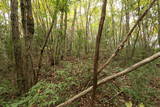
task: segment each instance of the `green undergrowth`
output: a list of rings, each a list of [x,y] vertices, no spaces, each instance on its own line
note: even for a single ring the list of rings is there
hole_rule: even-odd
[[[157,61],[155,61],[151,63],[142,67],[143,68],[138,69],[134,72],[129,74],[128,76],[129,80],[127,81],[128,83],[128,87],[122,87],[122,91],[123,90],[125,94],[129,96],[132,101],[136,104],[143,102],[142,103],[147,105],[148,106],[156,106],[160,100],[160,71],[159,73],[160,69],[155,65],[159,62]]]
[[[73,62],[65,61],[61,64],[63,67],[54,71],[50,71],[52,72],[50,73],[54,75],[52,80],[48,80],[49,77],[46,77],[46,80],[44,79],[40,81],[34,86],[29,90],[29,92],[22,96],[17,98],[7,99],[5,93],[9,93],[13,91],[11,87],[7,87],[9,86],[9,82],[3,82],[4,84],[0,86],[0,94],[4,96],[0,98],[0,105],[2,105],[5,107],[33,107],[31,106],[43,107],[50,106],[48,105],[54,106],[60,103],[61,103],[85,89],[91,85],[92,74],[91,70],[93,69],[93,65],[92,60],[82,60],[84,61],[79,60]],[[105,103],[105,106],[115,106],[124,107],[126,102],[131,102],[135,107],[139,104],[143,104],[147,107],[153,107],[157,105],[160,100],[160,69],[155,65],[160,62],[157,60],[138,69],[133,72],[126,75],[127,76],[120,77],[112,81],[110,81],[104,85],[99,87],[98,90],[98,99],[99,103],[104,105]],[[112,75],[112,73],[121,72],[126,67],[120,67],[119,62],[115,62],[107,69],[108,71],[106,75]],[[78,101],[73,104],[68,107],[77,107],[81,102]],[[131,62],[124,66],[129,66],[133,64],[133,62]],[[47,70],[43,70],[43,72],[48,72]],[[84,97],[84,100],[88,100],[88,99]],[[113,71],[115,72],[110,72]]]
[[[40,81],[29,90],[29,92],[22,96],[15,99],[10,99],[12,100],[6,99],[5,98],[5,97],[0,98],[0,105],[2,105],[5,107],[31,107],[35,105],[39,107],[53,106],[63,102],[64,101],[68,98],[74,95],[82,89],[84,84],[87,79],[87,77],[89,81],[91,76],[89,72],[84,73],[85,71],[83,70],[87,70],[90,69],[87,65],[85,66],[81,63],[78,62],[77,64],[73,63],[64,62],[63,65],[66,66],[62,69],[56,70],[57,71],[53,71],[50,73],[54,73],[54,80],[50,81],[48,81],[48,79]],[[0,89],[4,91],[4,93],[9,91],[6,83],[3,83],[7,86],[1,86]],[[43,72],[48,72],[43,70]]]
[[[140,104],[142,104],[146,107],[158,107],[160,100],[160,68],[155,65],[159,63],[159,60],[157,60],[144,66],[122,77],[120,77],[114,80],[107,83],[103,86],[99,88],[99,90],[101,97],[98,99],[101,99],[100,102],[107,105],[108,106],[115,106],[124,107],[124,104],[127,102],[131,102],[134,107],[135,107]],[[112,68],[112,72],[113,71],[121,72],[121,71],[126,68],[119,67],[115,67],[117,66],[115,63],[111,66],[116,66]],[[132,62],[125,66],[129,66],[133,64]]]

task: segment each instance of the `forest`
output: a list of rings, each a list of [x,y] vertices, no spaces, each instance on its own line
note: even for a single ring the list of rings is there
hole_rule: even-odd
[[[0,0],[0,107],[160,107],[160,0]]]

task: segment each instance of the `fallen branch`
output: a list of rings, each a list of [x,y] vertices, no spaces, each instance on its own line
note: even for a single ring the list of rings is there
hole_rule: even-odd
[[[114,57],[118,55],[116,54],[118,54],[120,50],[122,50],[125,44],[129,39],[134,30],[137,26],[139,23],[144,17],[148,12],[150,9],[154,4],[157,0],[153,0],[151,4],[149,6],[145,11],[139,18],[132,28],[126,36],[126,37],[120,44],[116,49],[115,51],[109,58],[106,62],[106,63],[101,66],[98,70],[98,74],[99,73],[107,66],[108,66]]]
[[[156,59],[160,57],[160,52],[159,52],[155,54],[137,63],[131,66],[120,72],[113,75],[107,77],[99,81],[97,85],[99,86],[105,83],[110,80],[115,79],[128,73],[134,70],[135,70],[140,67]],[[63,103],[60,104],[55,107],[63,107],[70,104],[77,99],[85,95],[90,92],[93,88],[93,86],[90,87],[76,95]]]

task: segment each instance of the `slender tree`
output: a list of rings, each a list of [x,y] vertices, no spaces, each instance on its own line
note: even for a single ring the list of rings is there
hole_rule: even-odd
[[[129,34],[128,33],[130,29],[130,16],[129,7],[130,9],[129,2],[130,4],[129,0],[125,0],[125,21],[126,21],[125,25],[126,23],[125,28],[125,34]],[[130,45],[130,41],[126,41],[128,42],[127,46],[128,45],[126,49],[126,63],[128,61],[129,57]]]
[[[133,48],[131,53],[131,57],[129,58],[133,58],[135,52],[136,46],[137,41],[138,43],[138,39],[140,35],[141,31],[141,27],[140,23],[138,23],[138,27],[137,34],[135,40],[133,44]],[[138,0],[137,5],[138,3],[138,10],[137,8],[138,17],[140,17],[140,0]]]
[[[75,33],[75,26],[77,15],[77,7],[75,7],[74,10],[74,14],[71,27],[71,31],[72,33],[70,35],[69,41],[70,39],[69,44],[68,54],[71,55],[72,47],[73,42],[72,44],[73,40],[73,37]]]
[[[95,105],[95,101],[96,93],[97,86],[97,82],[98,78],[97,80],[98,72],[98,67],[99,53],[100,44],[102,32],[103,31],[103,27],[106,15],[106,12],[107,0],[103,0],[103,4],[102,8],[101,17],[99,24],[98,35],[97,33],[96,42],[95,52],[94,61],[94,68],[93,83],[93,88],[92,101],[92,105],[91,103],[92,107],[96,106]]]
[[[66,53],[67,43],[66,45],[67,38],[66,40],[67,36],[67,32],[68,22],[67,24],[68,14],[66,10],[65,12],[64,25],[64,48],[63,53]]]
[[[15,70],[16,74],[17,86],[19,94],[20,94],[24,93],[25,87],[24,77],[23,70],[23,64],[22,51],[20,37],[19,27],[18,18],[18,0],[11,0],[11,28],[12,28],[11,32],[13,44],[14,53],[15,61]]]
[[[115,31],[115,20],[114,16],[115,18],[114,14],[115,16],[114,9],[113,5],[115,5],[113,3],[115,2],[112,0],[110,2],[111,14],[111,18],[112,24],[111,22],[112,28],[111,26],[112,30],[111,33],[113,40],[113,45],[115,48],[116,44],[116,38],[115,35],[116,37],[115,33],[116,29]]]
[[[158,12],[158,39],[159,49],[160,47],[160,0],[157,0]]]
[[[90,2],[92,1],[88,0],[87,1],[87,6],[85,14],[86,19],[85,26],[85,42],[84,47],[85,51],[84,49],[86,55],[88,52],[89,47],[88,46],[89,32],[89,25],[90,21],[89,23],[90,19],[89,21],[89,15],[91,4]]]

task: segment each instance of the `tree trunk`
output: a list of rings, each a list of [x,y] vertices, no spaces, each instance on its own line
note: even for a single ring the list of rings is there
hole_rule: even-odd
[[[67,41],[66,36],[67,38],[67,30],[68,24],[67,26],[68,22],[67,24],[68,14],[66,10],[65,14],[64,23],[64,48],[65,48],[63,52],[64,53],[66,54],[66,50],[67,46],[66,41]]]
[[[139,22],[138,24],[138,29],[136,38],[133,44],[133,48],[131,53],[131,57],[130,58],[132,59],[134,55],[136,47],[136,44],[140,35],[141,35],[141,27]],[[138,17],[140,17],[140,0],[138,0]]]
[[[129,10],[129,0],[125,0],[125,13],[126,17],[125,15],[126,19],[126,27],[125,25],[126,29],[126,32],[125,32],[127,35],[130,30],[130,17],[129,13],[130,15]],[[130,52],[129,54],[130,48],[130,42],[128,39],[128,45],[127,43],[128,46],[126,48],[126,60],[125,60],[126,62],[126,64],[129,58],[129,56]]]
[[[85,44],[84,49],[86,50],[84,50],[86,55],[87,53],[88,55],[88,49],[89,49],[88,45],[89,35],[89,20],[90,22],[89,17],[90,4],[90,0],[88,0],[88,3],[87,8],[85,13],[86,15],[86,24],[85,22],[86,26],[85,30],[86,28],[85,35],[85,42],[84,46]]]
[[[91,103],[92,107],[96,106],[95,105],[95,101],[96,97],[95,99],[96,95],[97,83],[98,78],[97,80],[98,72],[98,67],[99,53],[100,44],[102,32],[103,30],[104,20],[105,22],[106,10],[107,0],[103,0],[103,4],[102,8],[101,19],[100,18],[98,33],[96,39],[95,55],[94,58],[94,68],[93,83],[93,88],[92,101],[92,105]]]
[[[65,48],[63,47],[64,37],[64,31],[63,33],[64,29],[63,31],[64,25],[63,26],[64,18],[64,12],[61,12],[60,21],[60,26],[58,34],[56,36],[56,43],[55,54],[54,61],[55,59],[55,64],[59,64],[60,60],[64,58],[63,57],[64,53],[61,53],[64,51],[61,51]]]
[[[35,73],[33,68],[32,53],[32,41],[34,33],[34,21],[32,13],[32,9],[31,0],[21,0],[21,12],[22,18],[23,32],[25,40],[25,45],[24,60],[24,67],[25,83],[25,91],[29,91],[27,90],[32,87],[35,83]]]
[[[111,15],[111,21],[112,19],[111,27],[112,25],[111,29],[112,27],[111,33],[113,40],[113,47],[116,47],[116,38],[117,40],[115,33],[115,29],[116,31],[115,26],[115,20],[114,15],[115,15],[113,6],[114,4],[113,5],[113,0],[110,1]]]
[[[72,51],[71,53],[72,49],[72,47],[73,37],[75,33],[75,26],[77,14],[77,8],[75,7],[74,11],[74,15],[71,28],[71,34],[69,38],[68,37],[69,41],[69,45],[68,54],[71,55]]]
[[[60,30],[59,28],[60,34],[58,36],[58,40],[59,38],[58,42],[59,46],[58,45],[59,48],[58,49],[59,53],[58,51],[59,55],[60,55],[58,60],[60,60],[58,62],[63,59],[64,54],[62,50],[64,50],[63,44],[64,42],[64,31],[63,33],[64,29],[64,12],[61,12],[60,26]]]
[[[157,0],[158,8],[158,39],[159,49],[160,47],[160,0]]]
[[[11,32],[13,44],[14,53],[15,61],[15,67],[16,77],[17,83],[18,93],[20,94],[24,93],[25,87],[24,79],[23,70],[23,64],[22,51],[20,37],[19,27],[18,20],[18,1],[16,0],[11,0],[11,25],[12,29]]]

